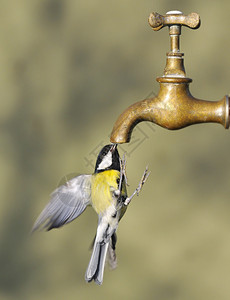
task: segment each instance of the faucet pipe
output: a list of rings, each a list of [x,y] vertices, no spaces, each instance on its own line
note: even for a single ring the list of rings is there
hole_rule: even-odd
[[[112,131],[110,140],[114,143],[125,143],[130,141],[133,128],[139,123],[143,121],[150,121],[164,128],[172,130],[180,129],[193,124],[212,122],[222,124],[225,128],[229,128],[229,98],[226,94],[220,101],[209,101],[197,99],[192,96],[189,90],[189,84],[193,80],[186,77],[184,66],[183,53],[180,53],[179,46],[179,37],[182,25],[195,29],[199,27],[200,23],[199,15],[195,13],[186,16],[177,11],[172,11],[163,16],[156,13],[152,13],[149,18],[149,23],[153,30],[159,30],[165,26],[169,26],[170,42],[171,48],[167,55],[166,65],[163,76],[156,78],[160,85],[160,89],[157,96],[149,99],[145,99],[134,104],[129,107],[120,115],[115,124]]]

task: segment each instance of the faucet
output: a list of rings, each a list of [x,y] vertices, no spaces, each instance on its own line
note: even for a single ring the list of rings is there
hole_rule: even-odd
[[[118,118],[114,125],[110,139],[111,143],[126,143],[130,141],[132,132],[135,126],[142,121],[150,121],[164,128],[172,130],[180,129],[190,125],[209,122],[219,123],[223,125],[226,129],[229,128],[229,98],[226,94],[220,101],[211,101],[201,100],[193,97],[189,90],[189,84],[193,80],[186,77],[183,55],[180,51],[179,46],[179,40],[181,32],[181,26],[186,26],[192,29],[197,29],[200,25],[200,16],[196,13],[192,13],[188,15],[184,15],[179,11],[170,11],[164,16],[154,12],[150,14],[148,21],[153,30],[157,31],[166,26],[169,26],[169,32],[171,49],[167,54],[166,65],[163,76],[156,78],[160,85],[159,92],[157,96],[137,102],[128,107]]]

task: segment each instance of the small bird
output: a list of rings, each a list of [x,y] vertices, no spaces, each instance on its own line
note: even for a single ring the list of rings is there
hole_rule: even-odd
[[[88,267],[85,274],[85,280],[90,283],[93,279],[97,284],[101,285],[103,281],[104,268],[107,255],[111,267],[116,268],[116,258],[115,249],[117,240],[116,231],[120,220],[126,211],[127,207],[134,195],[139,193],[144,183],[147,179],[149,175],[146,168],[138,187],[134,192],[131,197],[127,197],[126,182],[126,177],[125,168],[126,160],[121,160],[117,148],[117,144],[110,144],[103,147],[98,156],[96,161],[95,172],[91,175],[80,175],[71,179],[61,186],[56,189],[51,195],[51,199],[39,216],[32,229],[32,232],[40,228],[45,229],[48,231],[54,228],[58,228],[69,223],[82,214],[86,207],[91,205],[98,215],[98,225],[94,242],[92,253]]]

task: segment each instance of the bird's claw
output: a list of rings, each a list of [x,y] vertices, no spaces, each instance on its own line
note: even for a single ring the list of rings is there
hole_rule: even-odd
[[[147,180],[151,172],[149,171],[148,173],[148,166],[147,166],[143,174],[139,184],[138,186],[131,196],[127,198],[126,199],[124,203],[125,207],[126,206],[130,203],[132,199],[135,195],[136,193],[138,197],[139,195],[139,194],[144,184]]]

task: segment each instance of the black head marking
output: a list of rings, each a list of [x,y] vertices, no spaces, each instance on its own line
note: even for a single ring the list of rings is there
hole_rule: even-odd
[[[117,148],[117,144],[110,144],[105,146],[104,146],[100,152],[97,158],[95,169],[95,173],[97,173],[101,172],[105,170],[116,170],[120,171],[120,163],[119,154]]]

